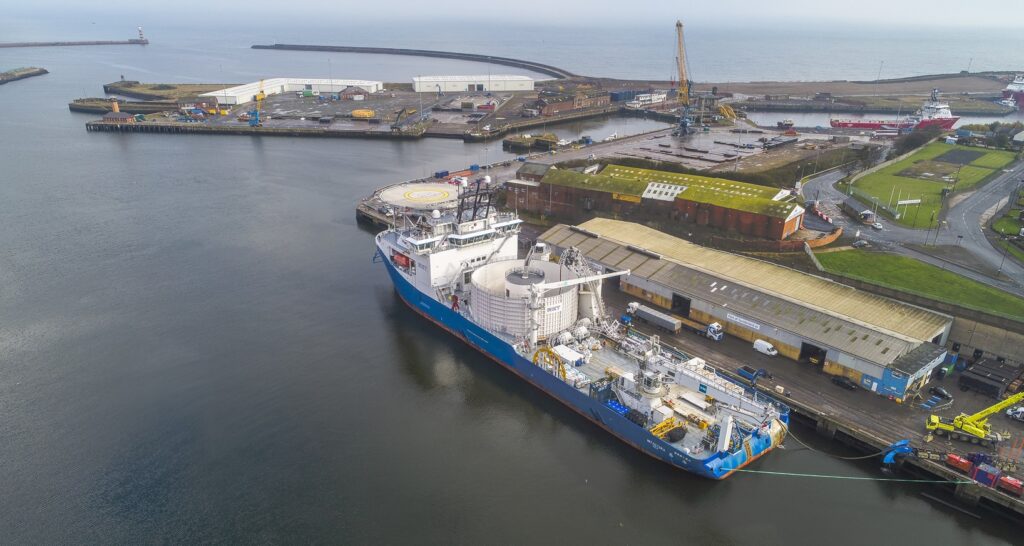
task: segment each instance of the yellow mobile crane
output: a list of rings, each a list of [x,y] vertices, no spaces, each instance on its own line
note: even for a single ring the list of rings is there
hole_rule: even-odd
[[[991,446],[1010,437],[997,433],[992,433],[988,421],[988,417],[993,414],[1024,400],[1024,390],[972,415],[962,414],[952,419],[945,419],[935,415],[929,416],[926,426],[927,431],[932,431],[939,436],[949,435],[951,439],[966,441],[984,446]]]

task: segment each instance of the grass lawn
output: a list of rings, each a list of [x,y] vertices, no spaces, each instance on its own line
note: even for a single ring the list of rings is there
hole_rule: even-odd
[[[999,233],[1010,235],[1018,235],[1021,227],[1024,227],[1018,219],[1017,220],[1019,211],[1012,211],[1010,215],[1004,216],[993,223],[993,230]]]
[[[912,155],[858,180],[854,185],[860,192],[875,198],[883,205],[896,201],[893,190],[904,199],[921,199],[921,204],[908,206],[900,209],[901,217],[898,222],[909,227],[920,228],[935,227],[942,202],[942,189],[952,186],[950,178],[956,177],[955,191],[969,190],[1014,160],[1014,153],[935,142],[925,146]],[[959,166],[959,175],[955,175],[958,165],[935,160],[944,154],[955,150],[983,152],[981,156],[974,159],[967,165]]]
[[[1024,250],[1009,241],[1001,240],[997,240],[996,244],[1001,247],[1006,251],[1013,256],[1018,260],[1024,262]]]
[[[1024,300],[1008,293],[934,266],[903,256],[855,250],[841,251],[815,254],[826,271],[871,283],[960,305],[966,307],[1007,316],[1024,321]]]
[[[987,154],[970,163],[974,166],[995,169],[1000,169],[1012,162],[1015,156],[1012,152],[1004,151],[998,151],[990,150]]]

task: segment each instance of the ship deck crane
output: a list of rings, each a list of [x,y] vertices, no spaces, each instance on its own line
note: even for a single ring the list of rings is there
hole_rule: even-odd
[[[626,275],[630,275],[630,270],[626,270],[570,279],[548,283],[530,284],[529,295],[529,303],[528,307],[531,311],[531,316],[529,336],[529,341],[532,346],[536,346],[538,341],[538,330],[541,322],[540,317],[540,312],[544,309],[540,302],[540,298],[547,292],[554,290],[590,283],[608,278]]]
[[[952,419],[947,419],[934,415],[930,415],[926,424],[926,429],[940,436],[947,435],[952,439],[967,441],[985,446],[990,446],[1009,438],[999,433],[992,433],[988,418],[993,414],[1024,400],[1024,390],[1004,400],[970,415],[962,413]]]

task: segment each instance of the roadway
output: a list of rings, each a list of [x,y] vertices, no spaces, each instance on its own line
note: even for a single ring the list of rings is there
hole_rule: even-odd
[[[984,224],[1001,206],[1020,181],[1023,170],[1018,163],[983,186],[970,192],[947,211],[943,218],[946,222],[937,230],[917,230],[904,227],[888,220],[883,221],[883,230],[875,230],[850,218],[840,211],[839,205],[848,197],[833,186],[845,174],[834,171],[809,180],[802,187],[803,194],[809,199],[816,199],[823,210],[848,233],[853,234],[859,229],[861,238],[870,242],[873,246],[917,259],[1024,297],[1024,267],[992,244],[986,236]],[[952,261],[935,253],[924,252],[926,241],[928,245],[961,248],[971,259]],[[976,263],[976,267],[964,266],[964,261]]]

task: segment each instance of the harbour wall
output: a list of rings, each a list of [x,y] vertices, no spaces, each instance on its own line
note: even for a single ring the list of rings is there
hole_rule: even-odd
[[[107,45],[146,45],[149,43],[148,39],[131,39],[127,40],[91,41],[61,41],[39,42],[16,42],[0,43],[0,48],[46,47],[57,46],[84,46]]]
[[[495,56],[467,53],[414,49],[375,47],[280,44],[261,45],[252,45],[252,49],[262,49],[300,51],[336,52],[347,53],[399,55],[455,59],[487,63],[521,68],[551,76],[558,79],[572,78],[575,74],[563,69],[549,65],[531,61]]]

